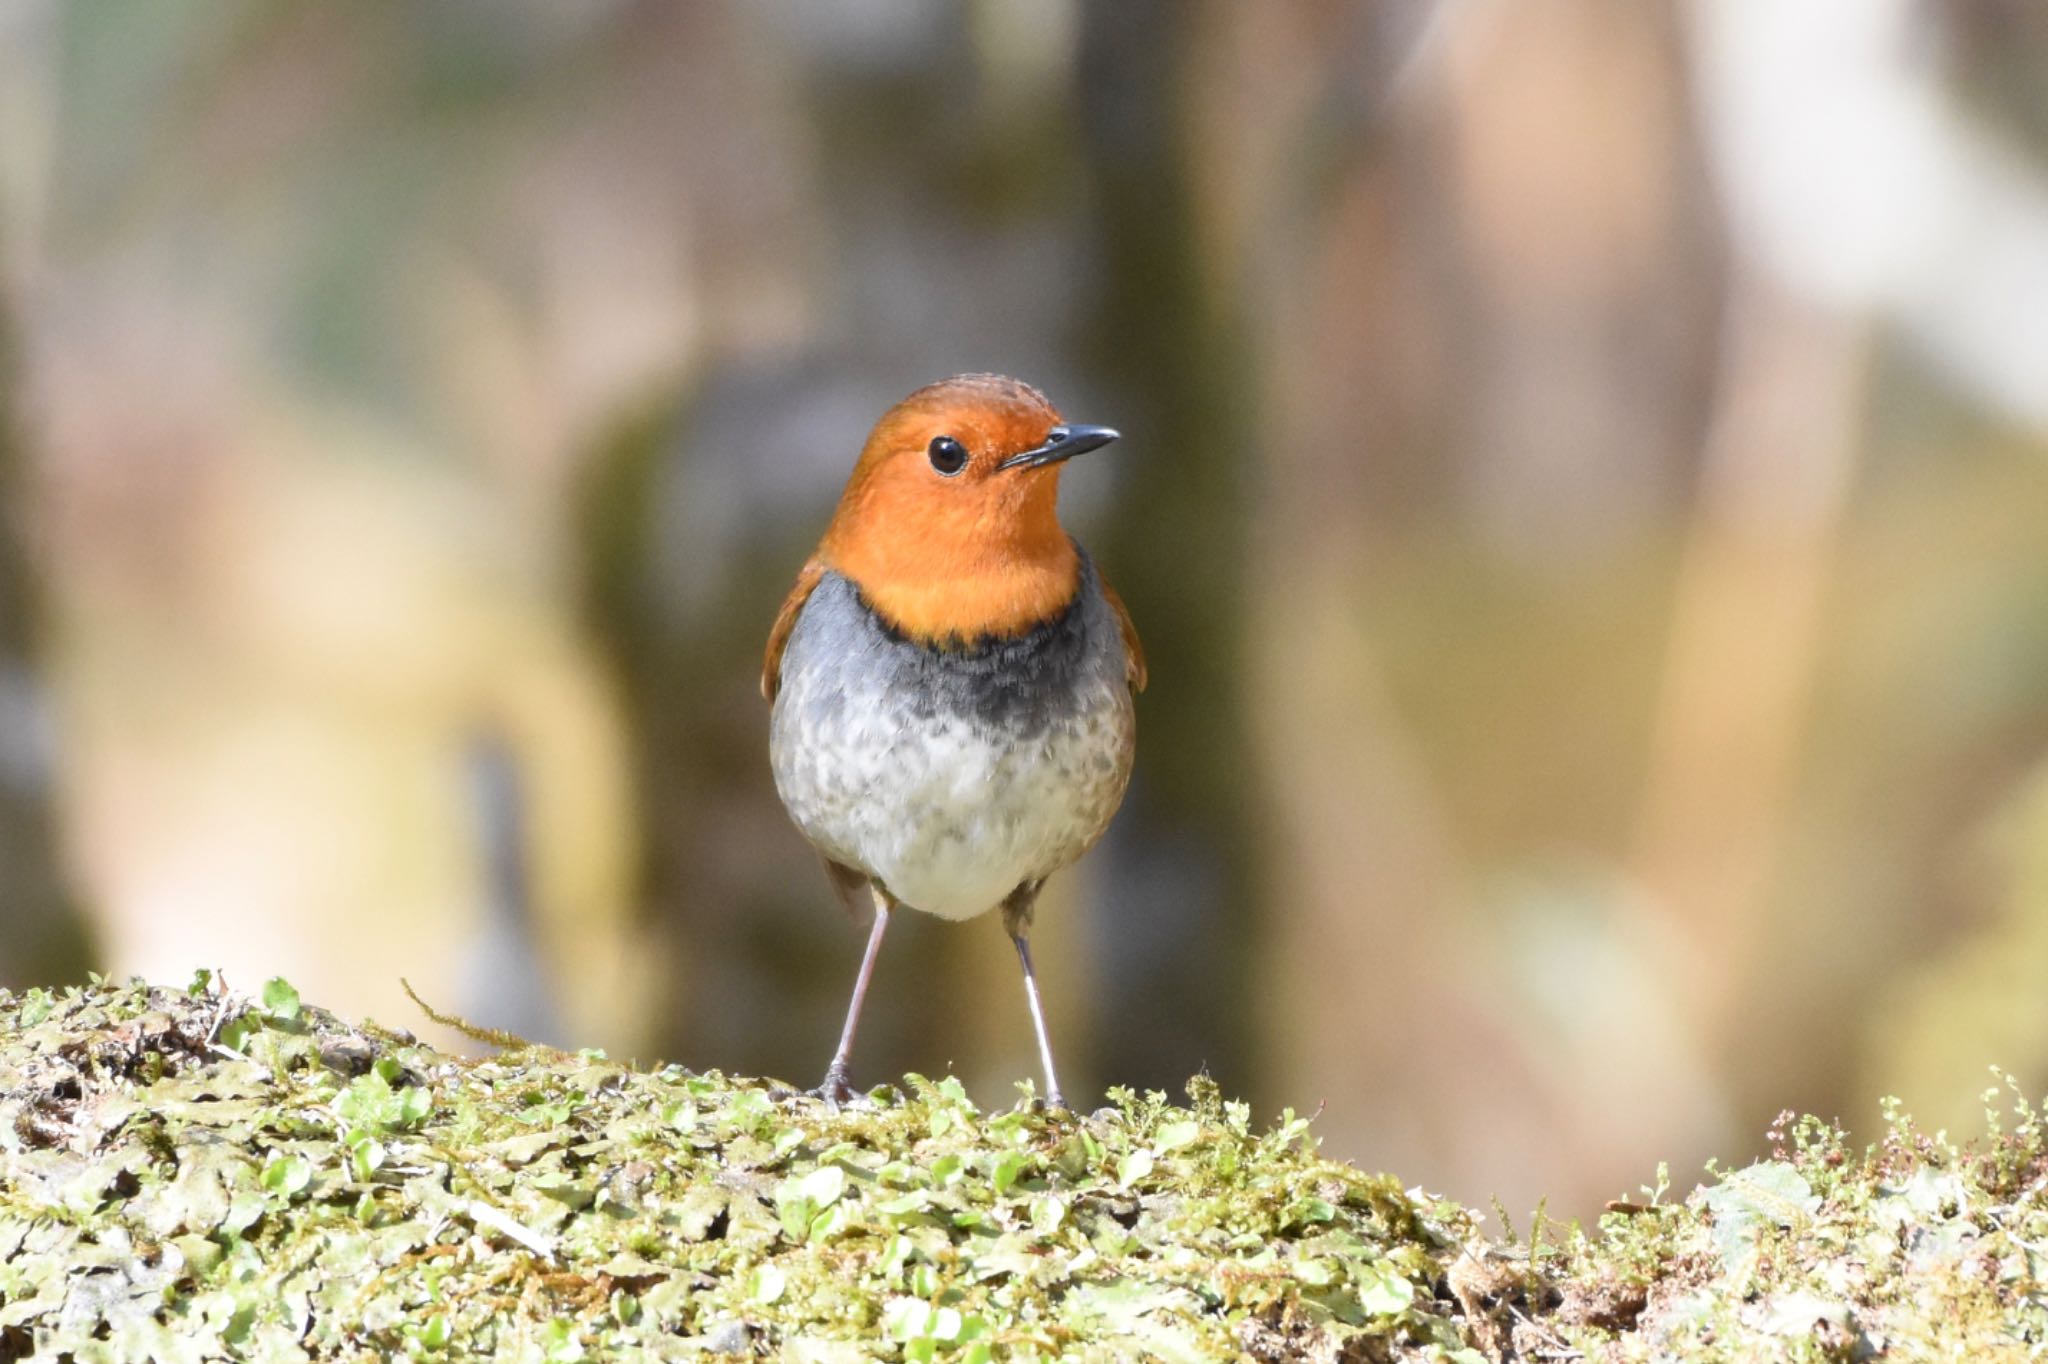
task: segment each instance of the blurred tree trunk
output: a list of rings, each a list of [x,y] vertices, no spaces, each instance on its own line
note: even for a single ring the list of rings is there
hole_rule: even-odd
[[[1248,737],[1241,726],[1218,725],[1217,717],[1242,715],[1245,582],[1242,574],[1254,456],[1248,424],[1254,387],[1232,296],[1215,288],[1198,221],[1194,177],[1203,169],[1186,118],[1199,11],[1164,0],[1096,0],[1084,9],[1078,81],[1099,271],[1082,345],[1090,374],[1114,395],[1112,420],[1133,437],[1117,451],[1126,483],[1097,555],[1133,610],[1149,659],[1152,683],[1139,704],[1139,758],[1133,790],[1114,830],[1097,942],[1109,1017],[1144,1018],[1145,1027],[1105,1027],[1095,1039],[1100,1070],[1123,1084],[1172,1090],[1205,1066],[1231,1091],[1254,1084],[1246,1043],[1261,1009],[1252,995],[1251,947],[1260,932],[1253,906],[1252,825],[1245,818]]]
[[[91,962],[83,926],[69,906],[59,869],[50,784],[52,724],[33,664],[37,619],[35,584],[22,512],[26,474],[26,443],[16,405],[16,367],[9,313],[0,297],[0,984],[17,986],[77,979]]]

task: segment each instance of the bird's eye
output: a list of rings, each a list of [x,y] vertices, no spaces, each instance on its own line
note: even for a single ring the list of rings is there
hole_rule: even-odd
[[[969,454],[963,444],[952,436],[942,435],[934,438],[929,444],[927,453],[932,467],[942,475],[951,476],[960,472],[967,465]]]

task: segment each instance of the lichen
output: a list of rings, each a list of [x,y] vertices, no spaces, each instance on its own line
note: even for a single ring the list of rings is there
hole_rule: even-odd
[[[308,1006],[282,981],[246,998],[204,974],[183,992],[130,984],[0,995],[0,1360],[667,1359],[726,1353],[803,1360],[1387,1360],[2017,1357],[2048,1338],[2035,1246],[2048,1247],[2042,1130],[2023,1101],[2014,1127],[1975,1149],[1923,1135],[1894,1113],[1885,1140],[1861,1154],[1814,1120],[1782,1124],[1774,1156],[1673,1201],[1661,1182],[1587,1232],[1538,1221],[1529,1242],[1484,1239],[1476,1213],[1319,1155],[1307,1121],[1289,1112],[1268,1128],[1199,1078],[1183,1102],[1121,1092],[1088,1117],[1047,1113],[1026,1094],[1008,1111],[980,1112],[956,1082],[912,1076],[839,1113],[770,1083],[531,1048],[469,1061]]]
[[[1558,1310],[1521,1328],[1518,1343],[1533,1357],[1541,1343],[1563,1344],[1596,1360],[2037,1360],[2048,1348],[2048,1297],[2041,1285],[2048,1252],[2048,1141],[2033,1105],[2010,1083],[1986,1094],[1990,1136],[1971,1145],[1920,1132],[1895,1101],[1886,1100],[1884,1137],[1864,1150],[1852,1148],[1839,1126],[1786,1112],[1770,1130],[1771,1157],[1717,1177],[1680,1202],[1665,1201],[1661,1187],[1608,1213],[1592,1236],[1573,1231],[1544,1270]]]

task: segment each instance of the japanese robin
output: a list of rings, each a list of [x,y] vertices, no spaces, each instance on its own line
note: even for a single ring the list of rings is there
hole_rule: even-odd
[[[849,1098],[848,1063],[865,995],[891,913],[902,906],[959,921],[999,908],[1019,958],[1051,1107],[1064,1107],[1027,939],[1036,899],[1047,878],[1076,860],[1100,838],[1123,797],[1134,758],[1134,695],[1147,680],[1140,644],[1124,604],[1056,518],[1057,487],[1064,461],[1118,439],[1114,429],[1068,423],[1037,388],[1002,376],[965,374],[917,390],[886,413],[869,436],[818,549],[803,567],[770,633],[761,684],[772,705],[770,755],[777,790],[796,825],[822,856],[832,885],[857,918],[864,891],[874,916],[841,1035],[819,1092],[834,1104]]]

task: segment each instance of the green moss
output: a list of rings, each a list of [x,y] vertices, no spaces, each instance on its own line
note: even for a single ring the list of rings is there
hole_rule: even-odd
[[[2008,1131],[1994,1109],[1990,1140],[1967,1147],[1921,1131],[1889,1100],[1883,1141],[1857,1152],[1839,1129],[1816,1118],[1783,1114],[1772,1130],[1773,1157],[1722,1175],[1678,1205],[1656,1196],[1607,1214],[1595,1236],[1574,1233],[1545,1273],[1557,1300],[1548,1320],[1525,1334],[1570,1344],[1596,1358],[1693,1360],[2038,1359],[2048,1346],[2048,1301],[2040,1282],[2048,1251],[2048,1142],[2031,1104],[2013,1087],[2007,1096],[2016,1124]]]
[[[954,1081],[913,1078],[844,1114],[761,1083],[532,1049],[473,1062],[333,1018],[276,981],[252,1001],[203,978],[189,991],[109,986],[0,996],[0,1356],[88,1360],[425,1358],[634,1359],[740,1352],[797,1360],[1264,1359],[1716,1358],[2014,1357],[2048,1336],[2033,1246],[2048,1246],[2042,1134],[2030,1110],[1989,1146],[1967,1152],[1895,1118],[1886,1141],[1859,1155],[1811,1120],[1784,1129],[1781,1153],[1673,1204],[1655,1190],[1587,1234],[1543,1225],[1535,1246],[1488,1244],[1471,1212],[1318,1156],[1306,1121],[1288,1113],[1268,1131],[1199,1079],[1183,1105],[1124,1093],[1088,1118],[977,1110]]]

